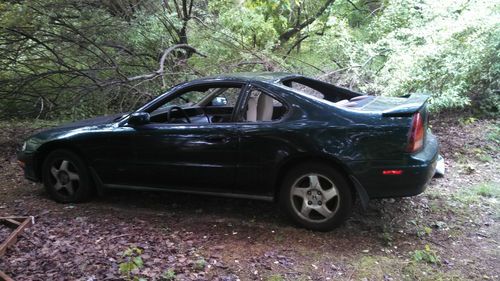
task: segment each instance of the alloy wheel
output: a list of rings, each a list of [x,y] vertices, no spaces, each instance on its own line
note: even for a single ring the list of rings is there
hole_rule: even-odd
[[[50,167],[50,171],[51,177],[50,181],[55,191],[62,196],[67,197],[72,197],[76,192],[80,186],[80,177],[76,165],[70,161],[65,159],[64,159],[54,161]]]
[[[334,216],[338,210],[340,201],[339,192],[334,183],[327,177],[323,175],[315,173],[300,176],[293,184],[290,195],[293,209],[299,217],[307,221],[316,223],[325,221]]]

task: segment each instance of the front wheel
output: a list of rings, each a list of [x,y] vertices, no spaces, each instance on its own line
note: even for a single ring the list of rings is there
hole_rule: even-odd
[[[303,227],[314,230],[327,231],[339,226],[350,214],[352,207],[352,195],[347,181],[343,175],[333,168],[322,164],[311,163],[298,166],[291,170],[284,178],[280,195],[280,203],[291,219]]]
[[[88,200],[91,194],[91,182],[89,176],[88,170],[85,164],[77,155],[70,151],[66,150],[55,150],[48,155],[43,164],[42,168],[43,180],[45,188],[53,200],[62,203],[71,203],[82,202]]]

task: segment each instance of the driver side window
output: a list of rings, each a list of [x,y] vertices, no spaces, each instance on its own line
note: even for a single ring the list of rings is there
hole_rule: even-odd
[[[158,109],[173,107],[174,106],[184,107],[188,107],[192,106],[202,100],[206,95],[206,93],[198,91],[190,91],[166,103]]]
[[[222,123],[233,122],[232,118],[236,103],[240,95],[243,85],[236,84],[234,85],[197,85],[184,90],[180,94],[175,93],[161,105],[155,109],[150,113],[151,117],[151,122],[160,123]]]
[[[241,90],[241,88],[227,88],[212,98],[210,100],[207,104],[206,106],[215,107],[213,106],[224,107],[230,107],[234,108],[239,97]]]

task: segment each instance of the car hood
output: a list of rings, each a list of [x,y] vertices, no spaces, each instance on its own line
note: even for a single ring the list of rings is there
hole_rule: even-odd
[[[65,124],[52,128],[41,131],[36,134],[32,135],[27,141],[30,148],[35,149],[42,144],[48,141],[59,139],[63,139],[75,135],[98,130],[105,130],[114,126],[120,117],[127,113],[114,114],[116,115],[103,116],[74,122]]]
[[[85,127],[90,126],[95,126],[104,125],[108,124],[113,123],[122,116],[126,114],[127,113],[121,113],[117,114],[105,116],[102,116],[94,118],[82,120],[74,122],[64,124],[54,128],[48,130],[59,130],[63,129],[65,130],[69,129]]]

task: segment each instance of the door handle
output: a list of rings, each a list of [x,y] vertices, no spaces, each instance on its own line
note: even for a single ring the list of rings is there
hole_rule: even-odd
[[[206,138],[207,141],[211,143],[228,143],[230,141],[230,137],[224,136],[210,136]]]

